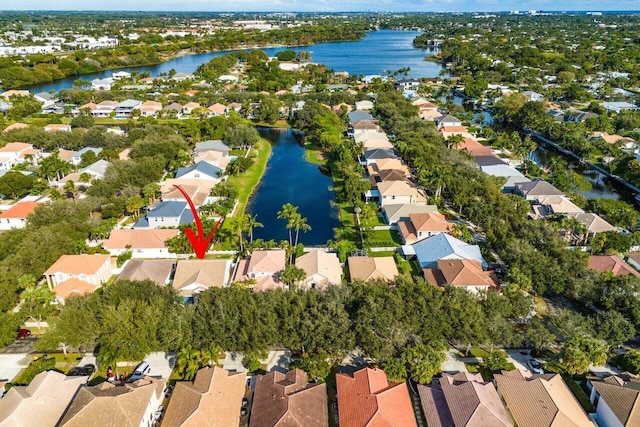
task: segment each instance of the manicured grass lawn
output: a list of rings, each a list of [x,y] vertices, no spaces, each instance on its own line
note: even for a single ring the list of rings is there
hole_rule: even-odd
[[[259,183],[264,173],[271,154],[271,146],[268,141],[261,139],[256,145],[257,155],[255,158],[255,163],[245,172],[239,176],[230,176],[227,181],[237,189],[238,193],[238,204],[234,213],[233,217],[236,218],[244,215],[246,206],[251,195]],[[235,243],[229,242],[224,242],[216,249],[231,250],[236,249]],[[229,226],[229,221],[226,219],[221,227],[226,230]]]
[[[399,246],[402,244],[402,240],[396,231],[392,230],[373,230],[365,233],[366,239],[372,243],[372,246],[380,246],[380,243],[384,243],[386,247],[388,242],[390,246]]]
[[[314,149],[310,144],[306,144],[305,160],[310,163],[321,165],[323,165],[327,163],[324,153],[320,150]]]
[[[269,127],[273,128],[277,128],[286,129],[291,127],[291,126],[286,120],[282,119],[281,119],[272,124],[264,122],[256,121],[251,121],[253,122],[255,126]]]
[[[42,354],[37,355],[38,358],[32,361],[15,379],[12,383],[16,385],[28,385],[38,373],[53,369],[66,373],[72,368],[78,365],[79,360],[83,357],[80,353],[68,353],[66,360],[63,353],[53,353],[51,354],[47,354],[47,358],[42,358]]]

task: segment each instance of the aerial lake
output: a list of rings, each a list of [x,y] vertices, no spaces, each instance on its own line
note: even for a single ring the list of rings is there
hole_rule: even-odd
[[[350,42],[333,42],[321,43],[309,46],[288,48],[267,48],[261,49],[270,56],[274,56],[278,52],[286,49],[311,51],[312,62],[326,65],[335,71],[346,71],[353,75],[367,75],[378,74],[385,75],[388,71],[392,72],[404,67],[410,67],[409,77],[415,78],[422,77],[437,77],[442,69],[440,65],[434,62],[424,61],[425,56],[432,55],[437,51],[425,49],[413,48],[412,43],[413,39],[422,33],[415,31],[380,30],[368,33],[362,40]],[[224,55],[230,51],[208,53],[182,56],[157,65],[123,68],[118,70],[129,71],[148,72],[153,76],[168,72],[173,68],[176,72],[193,73],[198,66],[218,56]],[[30,92],[55,91],[72,87],[76,79],[90,80],[112,76],[116,69],[78,76],[74,76],[50,83],[29,87]]]
[[[305,161],[305,149],[298,141],[292,130],[259,128],[260,134],[272,144],[272,154],[260,183],[250,201],[246,211],[252,214],[257,214],[257,220],[264,224],[264,228],[255,228],[254,238],[282,240],[288,240],[288,231],[285,227],[287,223],[284,219],[277,219],[277,213],[286,202],[298,207],[300,214],[307,219],[312,229],[306,233],[300,232],[299,242],[309,245],[323,245],[334,236],[333,229],[339,226],[338,209],[331,204],[335,199],[335,194],[331,188],[333,184],[332,178],[321,173],[317,165]]]

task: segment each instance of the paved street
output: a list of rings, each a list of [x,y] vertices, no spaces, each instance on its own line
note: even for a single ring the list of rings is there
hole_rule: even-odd
[[[24,368],[30,363],[32,356],[26,353],[14,353],[12,354],[0,354],[0,380],[13,380],[20,372]]]

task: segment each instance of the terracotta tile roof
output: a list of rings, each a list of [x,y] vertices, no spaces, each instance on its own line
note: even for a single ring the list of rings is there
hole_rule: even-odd
[[[174,259],[151,259],[147,260],[133,259],[128,262],[118,277],[118,280],[129,280],[134,281],[151,280],[159,285],[163,285],[168,282],[170,276],[176,262]]]
[[[512,427],[513,424],[503,405],[492,382],[484,382],[480,374],[472,374],[464,372],[453,375],[444,373],[440,380],[440,384],[453,420],[456,427],[488,426],[495,427]]]
[[[422,200],[426,201],[426,199],[421,193],[417,187],[406,181],[383,181],[377,185],[378,190],[381,195],[388,196],[414,196],[418,200]]]
[[[429,427],[449,427],[454,426],[453,421],[443,391],[439,384],[435,383],[428,386],[420,384],[417,385],[418,392],[425,417]]]
[[[373,170],[381,171],[387,169],[395,169],[404,171],[408,175],[406,176],[411,176],[411,172],[407,165],[405,165],[400,159],[394,159],[388,158],[386,159],[380,159],[376,161],[375,166]]]
[[[629,253],[628,257],[628,261],[632,261],[640,265],[640,252],[635,252],[637,253]]]
[[[351,281],[356,280],[368,281],[382,279],[380,280],[392,281],[399,273],[395,261],[393,257],[348,257],[347,263],[348,263]]]
[[[18,219],[27,218],[34,210],[38,204],[37,202],[20,202],[15,204],[9,209],[0,214],[0,219],[7,219],[14,218]]]
[[[453,133],[467,133],[468,129],[464,126],[459,125],[461,126],[444,126],[440,128],[441,133],[442,132]]]
[[[180,231],[176,229],[113,229],[108,239],[103,242],[103,247],[108,250],[125,249],[129,247],[132,249],[163,249],[167,247],[165,243],[168,240],[178,235]]]
[[[605,402],[613,414],[624,427],[631,427],[640,425],[640,391],[636,383],[631,388],[629,383],[620,384],[620,379],[612,381],[607,381],[613,377],[608,377],[603,380],[590,381],[600,398],[599,405]]]
[[[45,126],[44,127],[45,130],[54,131],[64,131],[72,129],[70,124],[49,124]]]
[[[472,138],[464,138],[463,143],[456,147],[456,149],[461,150],[465,150],[473,156],[493,156],[494,154],[491,148],[483,145],[476,140]]]
[[[498,391],[505,401],[510,413],[519,427],[592,427],[593,424],[559,374],[549,374],[535,375],[527,371],[515,370],[509,372],[505,371],[494,376]]]
[[[92,111],[96,109],[97,105],[96,103],[90,102],[80,106],[78,109],[80,110],[84,109],[88,109]]]
[[[94,274],[100,269],[102,265],[110,261],[110,255],[96,254],[91,255],[63,255],[50,267],[45,271],[44,275],[52,275],[58,272],[62,272],[76,275],[85,274],[89,275]]]
[[[258,377],[254,395],[250,427],[259,427],[289,426],[294,427],[328,427],[327,393],[325,384],[307,384],[307,374],[303,371],[297,369],[284,374],[276,371]]]
[[[217,113],[222,114],[226,112],[227,108],[224,104],[219,103],[215,103],[208,107],[208,110],[214,113]]]
[[[255,250],[250,255],[246,273],[276,273],[282,271],[286,266],[286,250]]]
[[[86,281],[75,278],[71,278],[60,283],[52,289],[58,299],[63,300],[67,298],[72,295],[84,295],[92,293],[97,290],[99,286],[86,282]]]
[[[337,395],[338,402],[339,422],[341,427],[360,427],[365,426],[388,427],[413,427],[417,425],[406,383],[389,383],[385,373],[379,369],[366,368],[351,374],[340,373],[336,374]]]
[[[166,380],[158,380],[151,377],[146,378],[122,385],[115,385],[106,381],[96,386],[87,386],[80,388],[61,420],[59,426],[75,427],[102,426],[137,427],[141,425],[142,419],[151,401],[155,399],[161,401],[161,394],[164,388]]]
[[[446,284],[451,286],[470,287],[479,287],[496,288],[500,285],[497,277],[491,272],[482,270],[481,264],[475,260],[458,260],[452,259],[450,260],[437,260],[437,268],[432,269],[426,268],[423,271],[426,280],[433,285],[442,286]]]
[[[591,270],[595,270],[601,272],[611,272],[615,276],[632,274],[640,278],[640,273],[618,256],[613,256],[604,255],[600,256],[589,256],[588,267]]]
[[[86,376],[69,377],[57,371],[48,371],[37,374],[28,386],[13,386],[0,402],[0,426],[28,426],[51,427],[55,426],[78,389],[87,380]]]
[[[194,382],[177,382],[162,422],[162,426],[177,427],[226,427],[239,426],[242,398],[245,394],[246,373],[242,372],[230,373],[222,368],[216,367],[207,367],[200,369],[196,375]]]
[[[1,148],[0,149],[0,153],[8,153],[6,152],[14,153],[21,152],[25,150],[33,149],[33,145],[28,143],[15,142],[11,142],[6,144]]]
[[[22,129],[30,127],[27,124],[23,123],[15,123],[6,127],[3,131],[3,132],[7,132],[18,129]]]

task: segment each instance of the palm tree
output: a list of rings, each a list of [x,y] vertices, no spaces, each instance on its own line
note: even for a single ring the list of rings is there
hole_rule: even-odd
[[[244,252],[243,225],[243,218],[232,218],[230,222],[230,229],[232,234],[239,237],[239,244],[240,252],[242,253]]]
[[[251,214],[247,213],[244,217],[244,230],[249,232],[250,238],[250,243],[254,242],[253,241],[253,232],[254,228],[261,228],[265,225],[257,221],[257,214]]]
[[[77,203],[76,197],[78,193],[78,189],[76,188],[75,183],[71,180],[70,180],[65,183],[63,189],[67,194],[71,194],[72,200],[73,198],[74,203]]]
[[[201,352],[195,349],[189,344],[179,351],[176,358],[176,365],[175,365],[177,372],[187,380],[192,380],[201,366]]]
[[[288,230],[289,234],[289,243],[292,244],[293,242],[292,229],[294,225],[294,218],[299,215],[298,211],[298,207],[295,206],[289,203],[282,206],[282,210],[277,212],[277,219],[286,219],[288,222],[286,226]]]
[[[306,232],[311,230],[313,228],[308,224],[307,223],[307,219],[306,217],[302,217],[300,216],[302,215],[298,214],[293,218],[293,226],[296,230],[294,247],[297,246],[298,242],[299,232],[301,230],[306,233]]]
[[[219,346],[212,342],[207,348],[201,351],[201,361],[209,366],[218,364],[219,356],[223,351]]]

